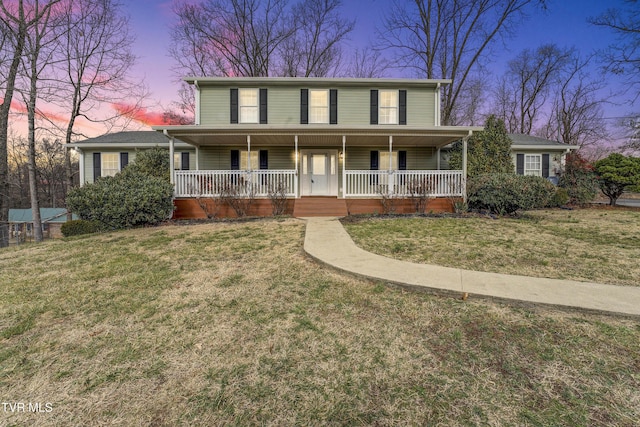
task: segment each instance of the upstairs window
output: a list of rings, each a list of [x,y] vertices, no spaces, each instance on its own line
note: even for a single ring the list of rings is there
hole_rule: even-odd
[[[309,123],[321,124],[325,124],[329,123],[329,90],[313,90],[309,90]]]
[[[379,124],[398,124],[398,90],[379,90]]]
[[[258,110],[258,89],[239,89],[239,103],[240,123],[258,123]]]

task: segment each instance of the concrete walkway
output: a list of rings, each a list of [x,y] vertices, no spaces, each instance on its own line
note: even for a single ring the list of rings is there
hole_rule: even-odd
[[[338,269],[375,280],[380,280],[409,288],[426,289],[452,294],[458,296],[468,293],[470,297],[477,295],[506,299],[634,315],[640,315],[640,287],[628,287],[573,281],[471,271],[454,268],[412,263],[393,259],[370,253],[356,246],[337,218],[304,218],[307,221],[304,248],[307,253],[314,258]]]

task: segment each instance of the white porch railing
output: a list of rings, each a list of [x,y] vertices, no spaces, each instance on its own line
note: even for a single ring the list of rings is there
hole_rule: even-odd
[[[385,170],[345,170],[344,175],[344,183],[345,197],[364,197],[379,196],[383,194],[391,194],[410,197],[412,194],[421,193],[436,197],[463,197],[465,193],[465,185],[462,171],[454,170],[395,170],[391,171]]]
[[[230,187],[243,188],[245,194],[251,189],[256,197],[267,197],[270,189],[274,189],[280,183],[285,186],[287,197],[297,197],[297,175],[295,170],[194,170],[175,171],[175,197],[217,197],[226,189]]]

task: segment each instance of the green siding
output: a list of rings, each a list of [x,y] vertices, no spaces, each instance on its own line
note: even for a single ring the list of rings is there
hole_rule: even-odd
[[[431,147],[409,148],[394,148],[393,152],[401,151],[407,151],[407,170],[435,170],[437,167],[437,153],[436,149]],[[371,148],[365,148],[357,147],[349,148],[347,145],[346,156],[346,162],[347,170],[369,170],[370,166],[370,156]],[[388,169],[388,165],[383,164],[381,159],[380,170]],[[388,151],[383,149],[377,149],[381,152]]]
[[[236,149],[240,151],[241,158],[240,161],[240,168],[245,169],[247,165],[247,158],[248,152],[246,148],[234,147],[201,147],[199,151],[200,159],[199,165],[201,170],[229,170],[231,166],[231,150]],[[295,168],[295,163],[294,150],[287,147],[274,147],[268,149],[268,163],[269,169],[290,170]],[[254,150],[252,147],[251,153],[253,168],[258,170],[258,153],[260,149],[266,149],[257,146]]]
[[[200,123],[203,125],[211,125],[230,124],[230,88],[208,87],[201,87],[200,100]]]
[[[267,86],[268,100],[268,125],[295,125],[300,123],[300,89],[309,87],[301,85],[296,87]],[[358,88],[340,87],[338,91],[338,125],[370,125],[370,89],[389,89],[386,87]],[[230,125],[230,88],[210,87],[202,86],[200,96],[200,124],[205,125]],[[407,88],[407,126],[434,126],[435,88]],[[333,89],[330,85],[322,89]],[[403,88],[392,87],[399,90]]]

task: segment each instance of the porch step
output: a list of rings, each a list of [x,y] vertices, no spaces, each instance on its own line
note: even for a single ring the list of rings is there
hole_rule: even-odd
[[[297,200],[296,198],[293,213],[293,217],[306,217],[329,216],[347,216],[347,208],[345,199],[341,199],[334,197],[303,197]]]

